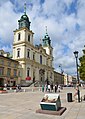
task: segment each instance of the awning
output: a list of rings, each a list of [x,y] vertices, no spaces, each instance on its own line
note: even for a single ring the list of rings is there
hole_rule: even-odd
[[[26,80],[31,80],[31,77],[26,77]]]

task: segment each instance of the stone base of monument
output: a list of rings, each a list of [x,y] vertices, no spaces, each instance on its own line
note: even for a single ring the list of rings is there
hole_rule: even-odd
[[[60,96],[59,94],[45,94],[43,98],[40,103],[40,105],[41,109],[36,110],[36,113],[48,114],[53,115],[62,115],[63,113],[66,109],[65,107],[61,107],[61,103]]]
[[[45,110],[40,109],[36,110],[36,113],[46,114],[53,115],[59,115],[59,116],[63,114],[66,109],[65,107],[60,107],[57,111]]]

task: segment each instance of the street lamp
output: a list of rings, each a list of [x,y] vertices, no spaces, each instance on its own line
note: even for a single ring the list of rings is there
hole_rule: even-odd
[[[59,66],[61,70],[61,85],[62,83],[62,73],[63,75],[62,65],[60,64]]]
[[[79,81],[78,68],[78,51],[75,51],[74,54],[76,59],[76,63],[77,75],[78,87],[78,102],[80,102],[80,96],[79,85],[80,81]]]

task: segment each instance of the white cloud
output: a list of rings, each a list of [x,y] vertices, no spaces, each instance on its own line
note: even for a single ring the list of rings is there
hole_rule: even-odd
[[[8,1],[3,4],[2,5],[0,8],[0,36],[2,40],[1,42],[4,43],[6,44],[4,45],[8,44],[12,44],[13,40],[13,31],[17,26],[16,21],[18,17],[18,13],[17,15],[13,10],[13,6],[14,7],[12,3]]]

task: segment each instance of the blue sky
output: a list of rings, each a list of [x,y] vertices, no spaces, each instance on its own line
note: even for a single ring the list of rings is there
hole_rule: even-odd
[[[12,53],[13,34],[13,31],[18,28],[18,21],[23,13],[24,11],[24,4],[26,1],[27,7],[27,8],[26,12],[31,22],[31,30],[35,33],[34,36],[34,44],[38,44],[40,41],[40,39],[44,37],[45,31],[45,27],[46,25],[48,29],[48,33],[51,39],[53,48],[54,63],[54,67],[56,71],[60,72],[60,70],[59,65],[62,64],[62,67],[64,71],[64,73],[68,73],[70,75],[74,75],[76,74],[76,70],[75,59],[73,52],[76,50],[80,51],[79,52],[79,57],[82,56],[82,49],[84,48],[85,42],[85,1],[83,0],[0,0],[0,49],[4,49],[6,51],[11,51]]]

